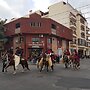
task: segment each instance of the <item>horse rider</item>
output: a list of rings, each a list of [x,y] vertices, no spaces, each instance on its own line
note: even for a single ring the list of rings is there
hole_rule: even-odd
[[[3,55],[2,58],[1,56],[3,65],[2,72],[4,72],[4,68],[5,68],[8,62],[8,55],[7,50],[5,50]]]
[[[14,70],[14,73],[13,74],[17,73],[16,72],[15,63],[14,58],[13,51],[14,50],[10,49],[6,52],[8,52],[8,60],[9,64],[5,67],[6,71],[9,66],[13,66]]]

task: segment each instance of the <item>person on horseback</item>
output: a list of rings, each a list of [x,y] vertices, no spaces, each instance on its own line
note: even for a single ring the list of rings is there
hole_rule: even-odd
[[[4,72],[4,68],[5,68],[8,62],[8,55],[7,50],[5,50],[2,57],[1,56],[3,65],[2,69],[2,72]]]
[[[29,70],[30,70],[28,66],[28,64],[26,60],[23,56],[23,49],[21,47],[17,47],[16,50],[15,55],[19,56],[20,58],[20,64],[22,65],[23,69],[26,67],[28,71]],[[24,72],[23,70],[22,72]]]
[[[63,58],[65,66],[65,68],[68,68],[69,62],[70,53],[68,49],[67,49],[64,51]]]
[[[16,73],[15,62],[14,58],[13,51],[14,50],[10,49],[6,52],[8,52],[8,61],[9,63],[5,68],[7,72],[7,68],[10,66],[13,66],[14,70],[14,74],[13,72],[14,75]]]
[[[17,47],[16,50],[15,54],[21,57],[23,56],[23,49],[20,48],[22,47]]]
[[[73,66],[75,69],[79,69],[80,67],[80,59],[78,54],[76,50],[74,50],[73,55]]]
[[[50,66],[52,71],[54,70],[53,66],[54,68],[53,62],[54,64],[54,60],[53,59],[55,58],[52,59],[50,54],[48,54],[46,60],[48,62],[49,68]]]

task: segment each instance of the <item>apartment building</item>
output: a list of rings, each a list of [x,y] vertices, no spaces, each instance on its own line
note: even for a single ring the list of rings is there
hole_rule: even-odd
[[[88,24],[86,19],[84,18],[86,17],[83,17],[82,13],[75,9],[68,3],[62,1],[62,2],[57,3],[50,6],[49,6],[48,10],[49,9],[47,17],[52,19],[71,29],[72,29],[73,33],[73,39],[72,43],[71,41],[69,45],[70,51],[73,51],[73,49],[76,49],[80,55],[90,55],[90,48],[89,50],[90,46],[90,40],[87,38],[90,37],[90,34],[88,33],[90,30],[88,27]]]

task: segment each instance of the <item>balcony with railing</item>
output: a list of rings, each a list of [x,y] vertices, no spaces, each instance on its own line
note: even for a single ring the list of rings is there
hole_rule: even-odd
[[[81,30],[84,31],[85,31],[85,26],[83,25],[81,25]]]
[[[70,27],[73,26],[71,27],[76,27],[76,20],[74,18],[70,18]]]
[[[73,41],[70,42],[70,44],[77,44],[77,39],[74,37],[73,36]]]
[[[90,42],[90,37],[88,36],[86,36],[86,40]]]
[[[16,28],[15,30],[15,34],[19,34],[20,32],[20,28]]]
[[[80,18],[80,23],[83,23],[81,24],[85,25],[85,22],[83,18]]]
[[[86,46],[86,40],[79,38],[78,39],[78,45],[85,46]]]
[[[71,27],[76,27],[76,16],[72,13],[70,12],[69,18],[70,20],[70,27],[73,26]]]
[[[85,38],[85,33],[83,32],[81,32],[81,38]]]
[[[86,32],[86,36],[90,37],[90,33],[87,29]]]

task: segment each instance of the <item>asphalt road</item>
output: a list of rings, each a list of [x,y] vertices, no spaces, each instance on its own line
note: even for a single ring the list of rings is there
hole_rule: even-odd
[[[4,72],[4,73],[1,72],[2,66],[1,62],[0,65],[0,90],[90,90],[90,59],[85,59],[81,60],[81,66],[80,70],[75,70],[72,68],[65,69],[63,64],[61,63],[62,64],[57,64],[55,65],[55,69],[52,73],[52,71],[46,72],[46,70],[41,71],[43,72],[39,72],[39,71],[36,67],[36,65],[32,65],[30,62],[29,64],[31,71],[27,71],[27,70],[24,72],[22,72],[22,67],[19,65],[17,72],[14,76],[13,73],[12,75],[13,71],[12,67],[8,68],[8,72]]]

